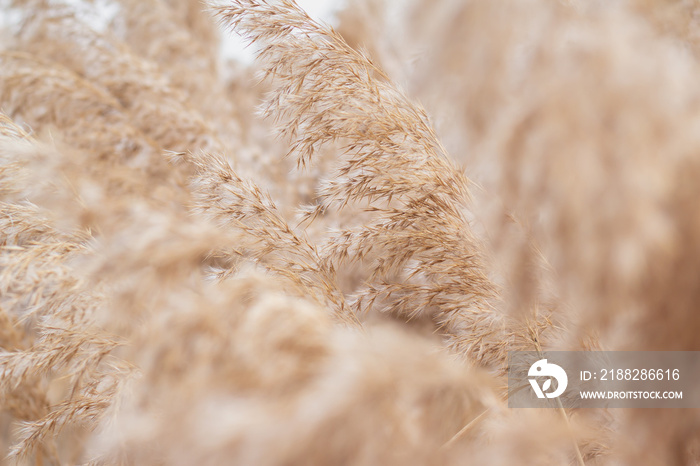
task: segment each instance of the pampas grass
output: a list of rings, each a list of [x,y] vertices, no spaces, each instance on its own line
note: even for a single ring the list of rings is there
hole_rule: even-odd
[[[505,359],[511,350],[697,350],[698,247],[698,61],[693,7],[683,2],[414,1],[397,15],[381,0],[349,1],[335,29],[312,18],[290,0],[229,0],[206,5],[186,0],[79,2],[16,0],[0,4],[21,21],[1,34],[0,67],[0,454],[10,464],[160,465],[285,464],[696,464],[698,416],[691,410],[508,410]],[[258,53],[255,64],[223,63],[218,60],[217,22],[222,29],[242,36]]]

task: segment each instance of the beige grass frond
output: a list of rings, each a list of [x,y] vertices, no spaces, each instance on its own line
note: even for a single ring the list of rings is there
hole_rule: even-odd
[[[412,315],[433,307],[437,323],[443,325],[456,349],[484,362],[503,360],[500,338],[471,340],[455,333],[470,332],[468,323],[474,315],[495,313],[487,303],[496,293],[482,266],[478,245],[467,220],[468,180],[446,155],[423,109],[409,100],[367,57],[351,48],[334,30],[313,20],[292,2],[235,1],[231,6],[214,7],[220,19],[260,48],[259,55],[275,87],[268,100],[266,113],[280,122],[281,133],[292,140],[292,153],[296,154],[301,165],[306,165],[321,147],[337,140],[344,148],[337,172],[323,181],[318,193],[318,204],[308,212],[309,219],[331,209],[342,209],[348,204],[369,203],[367,210],[374,214],[370,222],[354,231],[342,231],[329,241],[325,258],[337,268],[345,259],[362,260],[372,252],[375,258],[367,287],[359,291],[357,311],[366,303],[376,303],[378,296],[389,302],[384,309]],[[498,335],[505,325],[492,315],[493,334]],[[375,284],[373,279],[396,280],[383,285]]]

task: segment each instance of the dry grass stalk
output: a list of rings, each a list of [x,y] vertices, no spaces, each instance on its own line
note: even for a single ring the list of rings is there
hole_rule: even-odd
[[[216,78],[219,71],[218,38],[212,19],[205,11],[204,3],[197,0],[178,1],[162,0],[118,0],[121,14],[115,17],[110,28],[116,36],[122,39],[138,55],[156,64],[173,86],[183,91],[187,102],[213,124],[218,133],[218,137],[229,145],[239,146],[241,139],[245,137],[240,130],[240,117],[248,119],[248,115],[237,115],[236,104],[229,99],[221,81]]]
[[[368,225],[338,233],[328,242],[326,260],[337,267],[347,260],[361,261],[371,253],[376,254],[368,284],[357,293],[356,308],[360,312],[379,300],[384,300],[386,309],[406,316],[436,311],[436,320],[449,333],[451,343],[457,350],[486,363],[503,359],[504,323],[487,304],[495,292],[480,263],[478,247],[469,227],[465,205],[468,196],[467,179],[448,159],[422,109],[405,97],[367,57],[353,49],[333,30],[314,21],[292,2],[274,2],[241,1],[215,9],[220,18],[260,48],[259,57],[266,62],[265,73],[274,78],[274,91],[268,101],[266,113],[281,121],[281,133],[292,139],[292,151],[304,167],[322,146],[337,141],[344,145],[345,152],[337,173],[322,182],[317,204],[306,216],[309,220],[328,210],[341,209],[349,203],[369,203],[367,210],[376,214]]]
[[[67,4],[30,0],[22,0],[17,6],[26,16],[16,42],[10,46],[46,60],[54,61],[70,69],[85,79],[105,89],[115,98],[132,119],[132,123],[165,150],[175,151],[200,150],[223,152],[225,148],[214,132],[198,113],[189,106],[187,96],[177,88],[173,87],[154,64],[136,55],[123,43],[107,31],[101,32],[94,29]]]
[[[51,447],[56,433],[66,426],[99,416],[100,409],[67,409],[51,404],[66,396],[61,403],[70,405],[83,402],[85,390],[100,386],[113,371],[102,369],[101,362],[117,344],[100,330],[91,326],[93,310],[102,302],[100,294],[85,288],[83,283],[69,265],[70,260],[87,252],[85,233],[70,234],[55,230],[50,219],[42,209],[25,201],[18,201],[0,202],[0,230],[2,237],[0,248],[0,305],[4,326],[0,343],[2,350],[0,354],[0,398],[15,418],[27,423],[20,440],[11,450],[10,455],[26,456],[38,448],[51,458],[57,458]],[[19,166],[19,172],[27,169],[28,161],[12,157],[17,154],[26,155],[28,147],[39,151],[43,149],[8,118],[2,115],[3,130],[0,139],[0,159]],[[17,177],[13,197],[29,192],[22,189],[21,177]],[[66,387],[67,393],[51,394],[52,387]],[[102,403],[109,403],[106,394]]]
[[[359,323],[353,313],[347,308],[344,297],[338,288],[333,266],[322,262],[317,250],[308,240],[294,231],[280,215],[272,199],[252,183],[239,177],[224,158],[203,154],[185,157],[196,166],[196,176],[193,181],[196,210],[211,219],[223,228],[233,227],[244,232],[243,243],[236,246],[239,251],[257,261],[263,261],[267,269],[292,281],[303,295],[311,294],[321,303],[325,304],[345,322],[355,325]]]
[[[698,460],[695,412],[593,411],[547,412],[505,408],[504,356],[511,349],[696,349],[698,282],[697,150],[700,123],[694,9],[688,2],[553,2],[546,0],[417,1],[397,16],[383,0],[364,0],[344,13],[345,26],[357,24],[351,44],[364,44],[388,72],[287,0],[236,0],[215,7],[219,19],[255,43],[269,81],[258,89],[249,84],[257,65],[218,69],[215,34],[197,1],[2,1],[22,16],[23,26],[4,32],[0,68],[0,136],[0,453],[20,464],[413,464],[606,464],[692,464]],[[267,90],[266,113],[285,137],[304,172],[288,174],[281,142],[269,142],[268,125],[252,116],[252,108]],[[475,191],[437,137],[427,113],[434,115],[445,145],[480,185]],[[303,222],[292,228],[290,212],[304,202]],[[420,334],[446,333],[446,341]],[[655,452],[635,450],[637,440]],[[465,367],[476,362],[495,371]],[[428,112],[407,97],[425,101]]]

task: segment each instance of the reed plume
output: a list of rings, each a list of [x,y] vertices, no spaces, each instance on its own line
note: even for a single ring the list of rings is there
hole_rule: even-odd
[[[695,7],[691,3],[650,0],[596,2],[533,0],[416,0],[402,8],[383,0],[354,0],[338,15],[337,29],[309,16],[291,0],[226,0],[204,4],[194,0],[0,0],[0,455],[11,464],[151,465],[286,464],[697,464],[697,416],[694,410],[516,410],[507,407],[507,353],[514,350],[696,350],[698,255],[699,96]],[[216,23],[241,35],[258,56],[254,63],[221,61]]]
[[[242,0],[216,9],[218,17],[260,48],[259,57],[266,62],[265,74],[274,78],[274,90],[267,103],[266,114],[280,120],[280,134],[291,139],[291,151],[305,167],[322,146],[336,142],[343,146],[342,158],[333,176],[321,181],[316,204],[305,214],[308,221],[329,210],[342,209],[349,203],[360,204],[373,215],[367,224],[335,233],[325,246],[325,260],[337,267],[347,261],[370,260],[368,281],[354,300],[356,310],[361,312],[377,303],[381,309],[410,317],[427,312],[435,314],[436,323],[446,330],[454,347],[478,360],[491,361],[503,357],[504,322],[487,302],[494,296],[493,286],[483,270],[476,241],[469,226],[465,204],[469,194],[466,177],[447,157],[433,130],[423,109],[413,103],[364,55],[354,50],[333,30],[314,21],[292,2],[269,3]]]

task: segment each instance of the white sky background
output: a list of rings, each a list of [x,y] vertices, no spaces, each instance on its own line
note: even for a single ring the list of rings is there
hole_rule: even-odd
[[[336,26],[336,14],[346,4],[347,0],[296,0],[297,4],[309,14],[313,18],[330,24]],[[225,60],[232,59],[245,63],[252,63],[254,56],[254,49],[250,48],[246,48],[244,43],[238,35],[232,32],[225,31],[221,31],[222,35],[221,54],[221,58]]]

